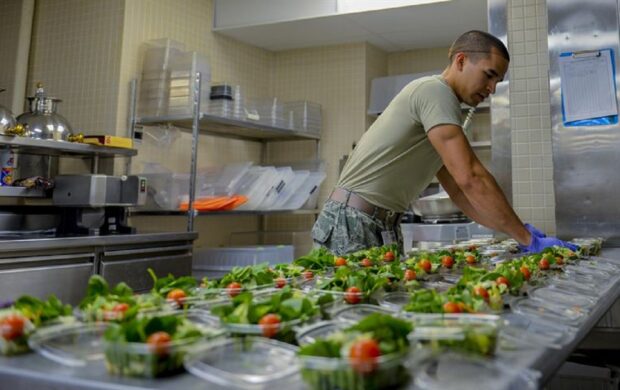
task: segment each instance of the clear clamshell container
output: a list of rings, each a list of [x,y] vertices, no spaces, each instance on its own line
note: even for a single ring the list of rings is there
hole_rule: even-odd
[[[274,340],[258,337],[245,337],[243,338],[225,338],[201,346],[190,353],[185,359],[185,368],[192,374],[203,379],[208,382],[228,388],[243,389],[253,389],[294,388],[282,384],[292,379],[299,371],[296,355],[298,348],[288,344]]]
[[[363,390],[391,388],[405,384],[410,380],[409,370],[407,366],[409,354],[407,350],[407,353],[397,353],[382,355],[372,361],[370,367],[366,361],[362,362],[348,357],[326,357],[298,355],[302,379],[310,389],[317,390],[348,389]],[[317,323],[315,327],[308,327],[298,333],[300,344],[307,344],[326,337],[350,325],[343,322],[331,321]]]
[[[472,354],[486,356],[491,356],[495,354],[502,322],[501,317],[496,315],[462,314],[407,314],[406,317],[414,323],[414,331],[408,336],[411,342],[416,343],[425,348],[429,348],[434,351],[453,350],[463,351]]]
[[[557,323],[572,326],[579,326],[587,317],[587,311],[579,308],[562,305],[552,302],[537,298],[532,297],[528,298],[519,298],[512,301],[510,305],[513,312],[530,317],[543,319]]]
[[[106,323],[74,323],[66,325],[57,325],[40,329],[35,332],[30,338],[28,343],[32,350],[49,359],[63,365],[73,367],[81,367],[93,362],[100,362],[103,358],[103,334],[110,324]]]

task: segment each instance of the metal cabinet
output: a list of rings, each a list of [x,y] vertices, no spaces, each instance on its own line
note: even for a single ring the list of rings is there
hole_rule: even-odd
[[[183,245],[175,245],[152,247],[145,247],[115,248],[103,251],[98,267],[98,271],[112,286],[122,281],[126,283],[137,292],[142,292],[152,288],[153,284],[152,280],[148,273],[150,267],[159,278],[171,274],[177,277],[191,275],[192,261],[192,244]]]
[[[88,253],[45,255],[33,255],[0,259],[0,296],[2,301],[11,301],[24,294],[30,295],[41,298],[47,298],[50,294],[54,294],[64,302],[75,305],[84,297],[89,277],[94,273],[95,252]]]

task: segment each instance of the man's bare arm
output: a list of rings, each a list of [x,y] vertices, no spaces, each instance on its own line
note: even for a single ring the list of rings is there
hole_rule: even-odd
[[[471,217],[488,227],[506,233],[524,245],[529,245],[531,236],[510,205],[494,178],[486,169],[475,155],[460,127],[455,125],[440,125],[429,130],[428,135],[430,141],[441,157],[445,168],[471,206],[471,210],[462,210],[467,213],[472,213]]]

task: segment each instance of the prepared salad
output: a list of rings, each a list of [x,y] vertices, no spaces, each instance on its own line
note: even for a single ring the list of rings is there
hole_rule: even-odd
[[[71,307],[62,303],[59,299],[52,295],[45,301],[39,299],[31,296],[24,295],[17,299],[11,307],[0,310],[0,355],[15,355],[29,351],[28,340],[29,337],[35,329],[56,323],[69,322],[73,321],[73,317],[71,317]]]
[[[104,335],[104,351],[107,369],[112,374],[124,376],[157,377],[169,375],[181,371],[184,357],[191,346],[202,340],[216,337],[224,333],[213,324],[197,323],[189,320],[182,314],[169,314],[171,315],[137,317],[129,321],[118,324],[114,323],[109,326]]]
[[[250,335],[260,335],[286,342],[295,343],[295,336],[293,327],[318,317],[319,311],[315,303],[300,290],[294,290],[287,286],[275,292],[269,296],[255,297],[252,292],[243,292],[234,298],[228,303],[212,307],[210,311],[221,320],[223,326],[233,334]]]
[[[359,321],[356,325],[345,327],[340,332],[335,332],[321,324],[328,331],[325,337],[314,336],[314,342],[302,346],[299,351],[302,378],[311,389],[383,389],[405,384],[409,379],[409,374],[405,364],[409,351],[409,343],[407,336],[412,330],[411,323],[385,314],[374,313]]]

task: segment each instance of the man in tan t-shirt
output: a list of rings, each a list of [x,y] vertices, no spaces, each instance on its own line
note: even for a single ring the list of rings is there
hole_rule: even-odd
[[[435,176],[459,208],[468,216],[480,224],[509,235],[519,242],[524,250],[536,252],[553,245],[573,246],[552,237],[546,237],[532,226],[521,222],[492,176],[479,161],[472,149],[462,128],[461,103],[474,107],[495,91],[496,84],[502,80],[508,68],[509,54],[502,42],[488,33],[477,31],[470,31],[460,36],[452,45],[449,51],[450,63],[441,75],[425,77],[412,81],[396,96],[381,115],[362,137],[345,165],[335,189],[326,203],[313,228],[313,238],[316,243],[339,255],[382,244],[382,232],[398,230],[401,213],[407,210],[409,205],[430,183]]]

